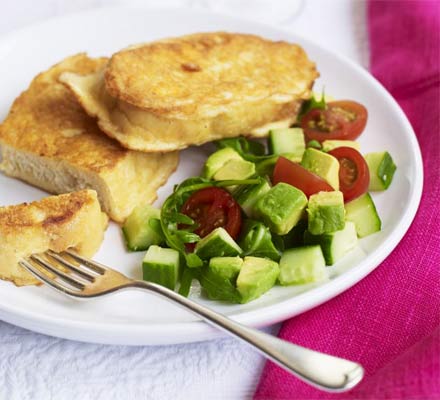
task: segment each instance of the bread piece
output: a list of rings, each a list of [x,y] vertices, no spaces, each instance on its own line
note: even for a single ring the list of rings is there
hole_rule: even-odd
[[[314,65],[300,46],[282,41],[270,41],[253,35],[216,32],[197,34],[162,40],[125,49],[113,55],[107,66],[94,74],[83,76],[73,73],[63,73],[60,80],[70,88],[90,116],[97,117],[100,128],[111,137],[116,138],[124,147],[145,151],[170,151],[222,138],[243,135],[266,136],[270,127],[287,127],[295,121],[302,100],[310,97],[313,83],[318,74]]]
[[[14,283],[18,286],[38,284],[38,280],[18,264],[20,260],[34,253],[44,252],[49,249],[58,252],[71,248],[77,250],[80,254],[90,257],[97,251],[103,239],[103,235],[108,221],[107,216],[101,210],[96,191],[91,190],[85,190],[61,195],[48,197],[39,201],[4,207],[0,207],[0,278]]]
[[[103,209],[115,221],[122,222],[139,203],[152,203],[157,197],[156,190],[164,184],[177,165],[179,156],[176,152],[164,154],[157,153],[151,154],[127,150],[101,132],[95,121],[86,114],[67,88],[58,82],[59,75],[67,70],[82,74],[92,73],[107,63],[105,58],[90,59],[83,53],[68,58],[37,76],[32,82],[29,88],[16,99],[7,118],[0,126],[0,145],[3,159],[0,168],[8,175],[19,178],[52,193],[64,193],[87,188],[96,190]]]

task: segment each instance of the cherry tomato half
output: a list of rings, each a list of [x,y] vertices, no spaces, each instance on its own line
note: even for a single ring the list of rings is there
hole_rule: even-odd
[[[308,197],[320,191],[333,191],[334,189],[323,179],[317,175],[309,171],[300,165],[293,162],[283,157],[279,157],[275,166],[273,176],[273,185],[282,182],[287,183],[301,190]]]
[[[234,240],[238,237],[241,227],[241,210],[239,205],[229,193],[225,189],[214,187],[210,187],[199,190],[191,195],[182,207],[181,212],[194,220],[199,226],[193,231],[201,237],[205,236],[218,227],[223,227],[230,235]]]
[[[352,101],[344,100],[342,101],[336,101],[327,103],[326,109],[313,109],[303,116],[301,120],[301,124],[307,141],[316,140],[320,142],[331,139],[353,140],[361,134],[366,125],[368,114],[367,110],[362,104]]]
[[[362,155],[355,149],[348,147],[338,147],[328,153],[338,159],[340,165],[339,174],[340,191],[344,194],[344,202],[348,202],[367,192],[370,179],[368,166]]]

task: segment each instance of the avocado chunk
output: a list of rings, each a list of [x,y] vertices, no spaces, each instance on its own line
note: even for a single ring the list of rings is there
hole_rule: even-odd
[[[213,178],[215,180],[222,180],[235,179],[239,180],[248,178],[255,174],[255,164],[251,162],[241,159],[231,159],[224,164],[221,168],[214,173]]]
[[[246,303],[259,297],[270,289],[275,283],[279,274],[279,268],[278,263],[264,258],[252,257],[244,257],[244,261],[237,279],[237,289],[241,296],[241,303]]]
[[[281,285],[303,284],[319,282],[328,280],[328,272],[326,268],[325,261],[320,245],[312,245],[286,250],[283,254],[280,261],[280,268],[279,281]]]
[[[236,199],[245,213],[249,217],[253,217],[255,213],[254,211],[255,205],[259,198],[269,191],[271,187],[269,182],[265,178],[261,182],[255,185],[246,185],[243,189],[237,196]]]
[[[322,151],[327,152],[328,152],[336,148],[343,147],[348,147],[353,148],[359,152],[360,152],[360,145],[358,142],[349,140],[326,140],[322,142]]]
[[[220,227],[215,229],[210,233],[198,242],[195,247],[195,254],[201,258],[202,260],[206,260],[214,257],[237,256],[241,254],[242,250],[234,240],[225,229]]]
[[[381,221],[376,209],[375,205],[369,193],[365,193],[365,194],[345,204],[346,214],[346,220],[354,223],[356,228],[357,235],[361,238],[381,230]]]
[[[305,208],[307,204],[307,198],[302,191],[286,183],[278,183],[257,201],[255,208],[255,212],[272,231],[280,235],[288,233],[292,228],[301,218],[304,213]]]
[[[341,191],[325,192],[323,191],[310,196],[307,209],[308,217],[308,228],[309,232],[315,235],[337,231],[343,229],[345,225],[345,213],[343,195]]]
[[[210,180],[218,170],[227,162],[232,159],[239,160],[243,160],[239,153],[231,148],[227,147],[219,150],[211,154],[206,161],[204,167],[202,175]]]
[[[143,279],[147,281],[153,282],[174,290],[179,277],[180,267],[179,252],[173,249],[167,248],[162,248],[153,244],[149,248],[143,260],[142,266],[143,270]]]
[[[278,262],[280,258],[280,253],[272,241],[272,236],[268,227],[260,222],[252,220],[247,220],[242,228],[242,230],[239,241],[239,244],[243,251],[243,255],[250,255],[258,257],[266,257]]]
[[[345,255],[356,246],[358,241],[355,226],[353,222],[347,221],[344,229],[337,231],[320,235],[312,235],[309,231],[305,231],[304,236],[304,243],[307,245],[319,244],[320,245],[327,265],[332,265]]]
[[[295,162],[300,162],[303,154],[305,150],[305,142],[303,130],[300,128],[286,128],[284,129],[274,129],[269,132],[268,146],[270,153],[278,155],[288,153],[288,158]]]
[[[243,259],[239,257],[215,257],[210,259],[209,263],[209,267],[212,271],[212,272],[220,277],[227,279],[235,283],[237,277],[241,269],[243,263]]]
[[[379,191],[386,190],[390,185],[397,167],[396,166],[390,154],[386,151],[383,152],[371,153],[365,155],[365,159],[367,163],[369,170],[370,176],[369,191]]]
[[[308,170],[314,173],[322,178],[328,182],[335,190],[339,190],[339,161],[334,157],[322,151],[312,148],[307,148],[304,153],[301,161],[301,165]]]
[[[157,245],[163,242],[163,237],[150,226],[150,219],[160,219],[160,210],[155,208],[150,205],[140,205],[135,208],[126,220],[122,228],[122,230],[125,240],[127,249],[130,251],[140,251],[147,250],[150,245]]]

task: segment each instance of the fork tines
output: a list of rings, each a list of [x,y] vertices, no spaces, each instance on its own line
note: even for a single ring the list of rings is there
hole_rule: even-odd
[[[67,250],[61,253],[57,253],[51,250],[38,254],[33,254],[26,259],[19,262],[19,264],[26,268],[35,276],[49,285],[68,294],[71,293],[84,290],[87,283],[91,283],[95,282],[96,277],[105,273],[106,269],[103,265],[84,258],[71,250]]]

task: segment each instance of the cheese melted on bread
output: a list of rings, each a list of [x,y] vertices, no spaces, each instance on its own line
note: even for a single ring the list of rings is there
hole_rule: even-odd
[[[172,151],[218,139],[240,135],[265,136],[273,122],[279,127],[286,127],[293,123],[299,110],[302,100],[309,98],[314,80],[318,75],[314,64],[310,61],[302,48],[296,45],[281,41],[275,42],[252,35],[216,32],[197,34],[168,39],[128,48],[113,55],[107,65],[95,73],[84,76],[74,73],[64,73],[60,79],[75,95],[89,115],[97,117],[100,128],[127,148],[145,151]]]

